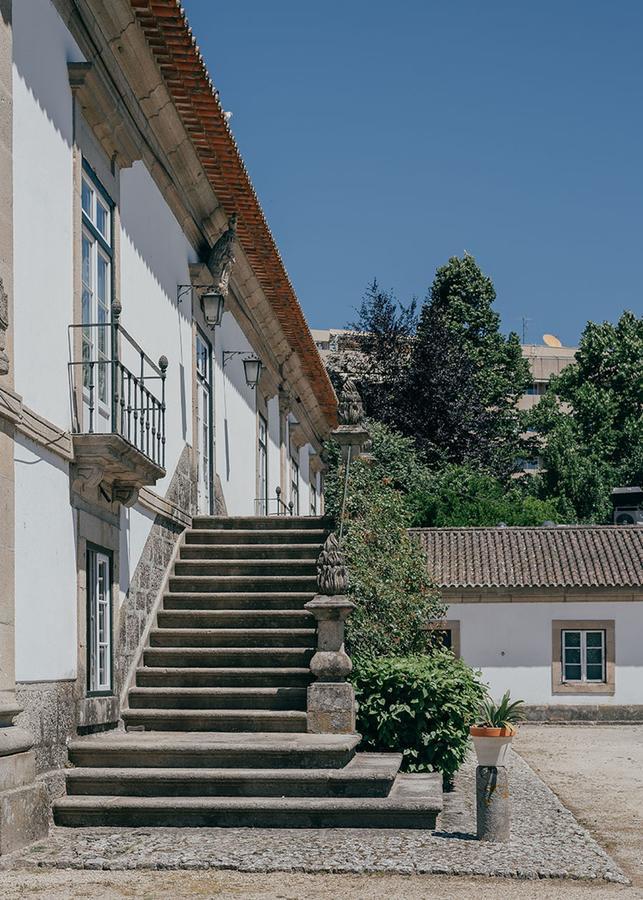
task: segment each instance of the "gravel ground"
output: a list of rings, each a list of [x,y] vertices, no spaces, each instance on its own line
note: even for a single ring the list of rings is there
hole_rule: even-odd
[[[643,896],[643,725],[619,726],[537,726],[522,725],[514,743],[519,752],[555,792],[576,817],[616,859]]]
[[[366,900],[471,900],[495,900],[506,895],[515,900],[641,900],[641,892],[628,886],[585,881],[558,880],[522,881],[514,879],[508,884],[492,878],[467,878],[454,876],[346,875],[310,875],[295,873],[254,874],[220,870],[203,872],[173,871],[100,872],[41,869],[36,871],[0,872],[0,895],[3,900],[22,900],[27,897],[43,900],[174,900],[186,898],[228,900]]]
[[[514,816],[511,842],[506,845],[486,844],[476,841],[473,802],[475,787],[475,764],[470,760],[459,773],[455,794],[448,796],[439,830],[433,832],[374,829],[287,830],[283,829],[115,829],[53,829],[50,838],[3,862],[3,868],[37,867],[106,870],[185,869],[233,869],[241,872],[434,874],[500,876],[528,879],[556,878],[585,879],[624,883],[628,881],[617,866],[519,755],[512,754],[510,769]]]

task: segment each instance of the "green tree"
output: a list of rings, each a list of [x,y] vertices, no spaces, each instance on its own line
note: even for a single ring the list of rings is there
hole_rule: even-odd
[[[349,374],[359,381],[366,414],[383,422],[394,425],[398,423],[400,399],[410,355],[412,341],[417,324],[416,302],[412,301],[408,306],[401,305],[391,292],[382,290],[375,279],[367,288],[357,311],[357,319],[347,326],[355,333],[347,337],[339,351],[331,356],[328,365],[331,375],[336,386],[340,384],[342,375]]]
[[[423,381],[423,373],[431,370],[431,363],[438,354],[449,358],[454,377],[448,380],[448,388],[440,398],[441,418],[450,424],[451,434],[448,462],[469,462],[505,477],[515,470],[517,460],[524,452],[522,419],[516,404],[531,380],[529,365],[523,356],[518,335],[512,332],[506,337],[500,331],[500,317],[492,307],[496,296],[492,280],[482,272],[472,255],[466,254],[462,258],[454,257],[437,270],[430,294],[422,308],[409,371],[409,392],[419,391],[418,415],[430,394],[431,388],[430,378]],[[419,447],[423,449],[434,443],[444,444],[444,434],[431,434],[431,421],[418,419],[417,436]],[[461,369],[460,378],[455,364],[459,358]]]
[[[422,490],[414,496],[414,524],[421,527],[492,527],[502,523],[511,526],[540,526],[546,521],[561,523],[566,521],[565,509],[552,499],[542,499],[534,494],[530,476],[512,481],[508,485],[492,475],[467,466],[449,465],[434,473],[423,482]]]
[[[583,521],[609,521],[611,511],[610,492],[613,487],[643,484],[643,318],[625,311],[615,326],[608,322],[598,324],[590,322],[583,332],[575,362],[552,380],[547,393],[529,415],[529,423],[540,435],[543,444],[541,452],[544,470],[540,480],[540,495],[556,499],[570,510],[574,516]]]

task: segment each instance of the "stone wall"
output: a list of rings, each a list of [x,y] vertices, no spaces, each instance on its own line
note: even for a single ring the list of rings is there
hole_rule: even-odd
[[[128,674],[139,653],[150,622],[150,618],[156,607],[158,597],[183,528],[176,523],[162,516],[157,515],[130,583],[129,589],[120,609],[114,657],[114,692],[118,697],[125,688]],[[165,498],[189,513],[194,509],[194,480],[192,476],[190,447],[186,446],[180,457]]]

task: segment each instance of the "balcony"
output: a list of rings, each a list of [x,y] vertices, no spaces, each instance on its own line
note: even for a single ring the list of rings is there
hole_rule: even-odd
[[[69,376],[72,413],[72,436],[74,457],[71,488],[85,499],[94,502],[119,503],[126,506],[134,505],[142,486],[152,485],[165,476],[165,381],[168,362],[163,355],[156,365],[120,323],[120,303],[113,302],[111,322],[86,323],[69,326]]]

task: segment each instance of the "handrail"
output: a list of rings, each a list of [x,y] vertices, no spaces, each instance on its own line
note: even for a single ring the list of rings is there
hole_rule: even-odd
[[[68,364],[72,397],[82,396],[87,405],[88,421],[81,426],[78,410],[74,410],[72,430],[76,433],[95,433],[102,430],[98,425],[101,397],[96,397],[96,376],[98,376],[98,391],[106,391],[104,402],[107,433],[117,434],[159,466],[165,467],[165,417],[166,413],[165,384],[168,362],[166,356],[161,356],[157,366],[119,321],[121,306],[116,300],[112,305],[112,321],[103,323],[75,323],[68,326],[70,360]],[[109,354],[100,359],[95,358],[75,359],[72,337],[76,329],[81,329],[84,336],[109,330],[110,340]],[[135,351],[140,363],[139,373],[135,374],[121,359],[122,339]],[[146,385],[146,381],[161,381],[160,399]],[[79,366],[81,377],[80,385],[75,382]]]
[[[255,515],[276,516],[287,515],[294,516],[294,502],[291,500],[287,505],[281,498],[281,487],[276,487],[275,490],[276,497],[260,498],[255,499]],[[275,512],[270,513],[270,504],[274,501]]]

